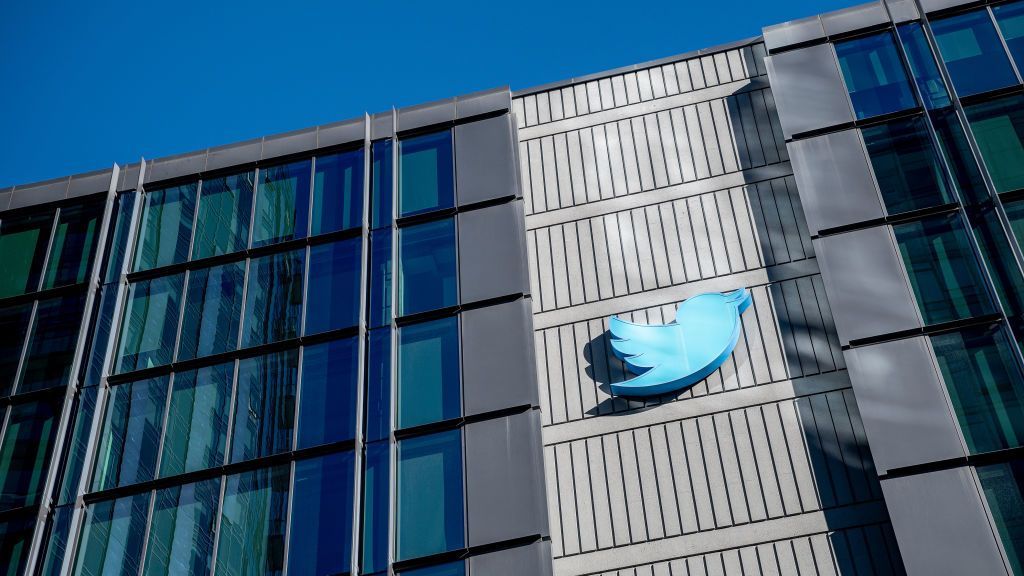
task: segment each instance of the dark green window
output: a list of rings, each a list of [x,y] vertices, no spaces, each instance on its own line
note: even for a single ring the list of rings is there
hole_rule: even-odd
[[[80,537],[78,555],[75,562],[74,576],[116,575],[137,574],[141,566],[141,556],[151,493],[144,493],[95,503],[87,506],[85,524]]]
[[[53,400],[41,400],[11,406],[0,451],[0,511],[34,505],[39,502],[43,490],[61,408],[60,404]]]
[[[352,452],[344,452],[296,462],[290,515],[291,521],[289,552],[289,574],[341,574],[350,572],[353,515],[354,459]]]
[[[358,379],[359,355],[358,341],[355,337],[304,347],[302,362],[302,377],[299,416],[298,447],[302,448],[355,438],[356,429],[356,395]]]
[[[178,360],[191,359],[234,350],[237,344],[243,296],[243,288],[245,273],[245,262],[241,261],[189,272],[178,354]]]
[[[231,462],[238,462],[291,450],[294,427],[295,400],[298,366],[298,351],[294,349],[239,361],[236,403],[231,446]]]
[[[249,279],[245,306],[242,345],[246,347],[269,343],[299,336],[303,294],[304,250],[298,249],[289,252],[269,255],[251,260],[249,264]]]
[[[85,282],[91,269],[98,240],[100,223],[103,214],[104,204],[100,202],[93,202],[88,204],[63,208],[60,211],[45,274],[42,288],[47,289]]]
[[[453,219],[445,219],[400,229],[399,233],[400,247],[399,257],[400,263],[399,296],[400,315],[406,315],[453,306],[458,303],[455,223]]]
[[[310,178],[312,169],[310,159],[293,163],[260,169],[254,220],[252,246],[256,247],[299,238],[306,238],[309,219]]]
[[[991,177],[997,192],[1004,192],[1024,188],[1024,96],[1010,96],[1010,97],[966,107],[965,112],[978,144],[983,161]]]
[[[0,254],[4,254],[0,261],[0,298],[36,291],[39,285],[43,264],[50,238],[54,217],[52,209],[18,217],[6,217],[0,221]]]
[[[884,32],[879,34],[836,43],[835,48],[845,84],[858,119],[870,117],[912,108],[917,104],[891,32]]]
[[[178,324],[184,275],[179,274],[140,281],[132,284],[128,287],[127,304],[122,322],[119,350],[118,372],[126,372],[168,364],[172,360]]]
[[[388,562],[388,534],[390,471],[389,442],[376,442],[367,445],[365,453],[363,485],[362,546],[360,565],[364,574],[386,570]]]
[[[392,304],[391,299],[392,273],[392,229],[387,229],[373,230],[370,234],[370,249],[369,326],[376,327],[390,325],[392,317],[391,310]]]
[[[364,151],[358,150],[315,158],[315,170],[313,186],[313,197],[311,235],[319,234],[360,227],[362,223],[363,200]]]
[[[392,150],[393,140],[383,140],[372,143],[372,147],[371,216],[370,220],[371,227],[375,229],[381,227],[390,226],[393,216],[393,155]]]
[[[461,413],[461,394],[459,360],[459,330],[458,317],[451,317],[402,327],[399,331],[398,374],[398,427],[403,428],[459,417]]]
[[[196,197],[198,186],[196,182],[173,187],[150,191],[145,194],[138,243],[135,256],[135,270],[145,270],[186,261],[189,255],[189,248],[192,234]]]
[[[1014,460],[1010,462],[977,467],[977,473],[996,527],[1014,574],[1024,574],[1024,461]]]
[[[992,10],[994,14],[1000,30],[1010,52],[1018,67],[1024,66],[1024,2],[1012,2],[1000,5],[993,6]]]
[[[400,576],[465,576],[465,561],[459,560],[460,561],[411,570],[401,571]]]
[[[284,567],[288,499],[289,467],[285,465],[272,468],[240,473],[227,477],[216,555],[216,575],[251,576],[280,574]]]
[[[94,492],[150,480],[156,477],[156,467],[166,405],[169,376],[163,376],[119,385],[111,388],[99,444],[92,485]]]
[[[452,430],[403,440],[398,445],[396,532],[396,560],[400,561],[459,549],[464,546],[464,518],[461,430]]]
[[[215,467],[224,463],[234,367],[234,363],[227,363],[174,374],[172,389],[163,444],[159,476],[163,477]]]
[[[949,96],[924,32],[919,22],[912,22],[898,26],[898,35],[907,56],[909,66],[922,96],[928,109],[936,109],[949,106],[950,102]]]
[[[986,9],[982,9],[934,21],[931,25],[940,54],[945,62],[955,89],[960,97],[979,93],[1016,84],[1017,80],[1007,56]]]
[[[454,203],[454,169],[452,136],[450,130],[438,132],[404,139],[400,141],[399,184],[400,210],[402,217],[452,207]]]
[[[305,334],[315,334],[331,330],[355,326],[359,322],[361,265],[362,261],[361,240],[357,238],[312,246],[309,253],[309,270],[306,303]]]
[[[863,129],[863,134],[875,175],[889,215],[948,203],[952,201],[935,148],[929,136],[927,126],[923,117],[897,120]]]
[[[138,195],[134,190],[116,196],[113,214],[113,232],[110,236],[110,240],[107,250],[107,261],[103,279],[106,284],[116,281],[120,277],[123,270],[129,238],[131,233],[132,217],[136,200]]]
[[[0,520],[0,558],[4,558],[8,568],[5,576],[14,576],[21,574],[27,562],[31,542],[36,522],[36,514],[28,514]]]
[[[254,172],[250,171],[244,173],[205,180],[202,183],[196,231],[192,249],[192,259],[196,259],[235,252],[243,249],[247,246],[254,188]]]
[[[217,507],[220,494],[220,478],[157,490],[155,494],[143,572],[148,576],[204,576],[210,574],[216,530]]]
[[[69,383],[71,376],[71,368],[85,304],[85,294],[54,298],[38,302],[33,325],[27,346],[25,358],[17,388],[18,393],[27,392],[65,386]]]
[[[24,303],[0,309],[0,396],[8,396],[12,391],[21,356],[27,329],[30,321],[33,307],[33,303]]]
[[[928,325],[979,316],[993,312],[993,306],[984,285],[979,266],[970,247],[968,238],[961,225],[957,214],[930,217],[918,221],[895,225],[894,229],[904,263],[923,318]]]

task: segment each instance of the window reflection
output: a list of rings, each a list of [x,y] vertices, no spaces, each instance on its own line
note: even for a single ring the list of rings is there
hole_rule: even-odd
[[[260,169],[254,224],[252,246],[256,247],[294,239],[306,237],[308,228],[311,163],[309,159],[293,163]]]
[[[227,363],[175,374],[173,383],[163,444],[160,468],[160,478],[220,466],[224,461],[225,447],[228,428],[229,408],[234,370],[234,363]]]
[[[223,576],[241,576],[280,575],[284,567],[284,548],[287,520],[289,467],[284,465],[227,476],[221,513],[220,531],[216,551],[216,574]]]
[[[13,405],[10,409],[3,440],[0,446],[0,511],[36,505],[41,499],[60,413],[61,405],[54,400],[42,400]]]
[[[956,92],[962,97],[1016,84],[1016,77],[986,9],[932,21],[931,25],[939,51],[946,65]]]
[[[916,102],[892,36],[888,31],[879,34],[837,43],[835,47],[843,77],[858,119],[904,110],[915,106]]]
[[[33,303],[25,303],[0,309],[0,396],[6,396],[11,393],[22,353],[23,346],[33,307]]]
[[[196,259],[231,253],[244,249],[248,243],[249,227],[252,206],[254,179],[254,172],[250,171],[242,173],[203,181],[199,205],[198,226],[193,243],[192,258]]]
[[[125,372],[169,364],[173,355],[180,311],[180,300],[182,292],[183,274],[173,275],[135,282],[128,287],[128,304],[122,321],[119,351],[118,372]]]
[[[909,66],[928,109],[936,109],[950,105],[950,99],[929,44],[920,23],[912,22],[898,26],[898,36],[902,44],[907,57]]]
[[[87,204],[61,208],[57,222],[42,288],[47,289],[81,283],[86,281],[92,268],[92,263],[98,241],[100,221],[103,215],[104,204],[100,202],[91,202]]]
[[[17,389],[18,393],[27,392],[65,386],[71,381],[71,369],[85,305],[85,294],[55,298],[38,302],[35,318],[29,339]]]
[[[39,285],[42,268],[48,245],[54,217],[53,210],[46,210],[19,217],[7,217],[0,221],[0,254],[4,254],[0,261],[0,298],[37,291]]]
[[[289,350],[263,356],[241,360],[238,369],[237,393],[231,447],[231,462],[237,462],[284,452],[291,449],[294,426],[295,399],[298,365],[298,350]]]
[[[92,485],[93,492],[150,480],[156,477],[156,465],[166,406],[169,375],[113,386],[108,398]]]
[[[349,338],[305,347],[303,351],[298,440],[298,448],[302,448],[350,439],[355,437],[358,370],[358,339]]]
[[[141,565],[140,558],[144,540],[146,520],[151,495],[147,492],[92,504],[86,508],[86,521],[80,537],[78,554],[74,569],[74,576],[91,576],[101,574],[137,574]]]
[[[435,434],[402,440],[398,445],[396,554],[399,561],[458,549],[464,547],[463,495],[461,430],[453,430]]]
[[[189,254],[189,249],[193,228],[193,221],[198,183],[190,183],[177,186],[149,191],[145,194],[138,240],[135,257],[135,270],[146,270],[186,261]]]
[[[401,229],[399,233],[400,245],[400,275],[399,292],[400,314],[405,315],[443,308],[457,304],[456,238],[454,219],[445,219]]]
[[[452,137],[449,130],[404,139],[400,141],[399,184],[400,210],[403,217],[454,206],[454,171]]]
[[[398,428],[404,428],[459,417],[461,413],[461,394],[459,360],[459,333],[458,316],[401,327],[399,332],[398,377]]]
[[[318,156],[315,160],[315,170],[313,186],[313,198],[311,234],[314,235],[360,227],[363,215],[363,188],[364,154],[363,149],[326,156]]]
[[[325,244],[312,246],[309,253],[309,275],[306,300],[305,334],[314,334],[331,330],[355,326],[359,321],[361,267],[362,263],[361,240],[357,238]]]
[[[984,164],[998,193],[1024,188],[1024,96],[1012,96],[1006,98],[965,107],[965,112],[978,145]]]
[[[209,480],[159,490],[155,492],[143,573],[149,576],[204,576],[210,573],[213,551],[217,509],[220,492],[220,477]]]
[[[985,466],[979,466],[976,470],[994,522],[1014,574],[1024,573],[1024,460],[1014,460],[1010,462]]]
[[[340,574],[349,572],[351,559],[354,477],[354,460],[352,452],[343,452],[296,462],[291,510],[291,521],[288,574]]]
[[[245,271],[245,262],[241,261],[193,271],[189,275],[178,353],[178,360],[191,359],[229,351],[236,349],[241,312]]]
[[[888,212],[894,214],[948,203],[952,200],[923,116],[913,118],[897,120],[862,130],[869,157]]]
[[[1024,2],[1012,2],[991,7],[1005,42],[1018,67],[1024,66]]]
[[[249,264],[249,276],[246,300],[244,308],[243,347],[259,345],[299,336],[303,293],[302,287],[304,271],[304,250],[299,250],[269,255],[251,260]]]

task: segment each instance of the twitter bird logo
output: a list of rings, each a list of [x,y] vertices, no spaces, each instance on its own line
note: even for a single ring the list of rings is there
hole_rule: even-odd
[[[645,325],[628,322],[612,316],[610,321],[611,343],[614,352],[637,377],[611,386],[612,393],[617,396],[645,397],[678,391],[703,379],[719,367],[732,352],[738,341],[740,330],[740,316],[752,304],[749,290],[742,288],[728,293],[704,293],[686,300],[679,305],[674,322],[666,325]]]

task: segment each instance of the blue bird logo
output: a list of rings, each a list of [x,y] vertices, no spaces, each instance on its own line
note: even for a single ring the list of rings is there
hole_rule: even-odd
[[[727,293],[704,293],[686,300],[679,305],[674,322],[664,325],[645,325],[628,322],[612,316],[610,321],[611,343],[613,351],[637,377],[623,382],[611,384],[612,393],[617,396],[644,397],[679,391],[705,378],[717,369],[732,352],[738,341],[741,325],[740,316],[751,305],[751,296],[748,290],[743,288]]]

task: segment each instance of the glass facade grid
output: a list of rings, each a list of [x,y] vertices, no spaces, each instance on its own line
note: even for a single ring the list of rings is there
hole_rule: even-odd
[[[958,96],[963,97],[1013,85],[1019,82],[987,9],[981,9],[933,21],[931,25],[939,51],[948,71]]]
[[[837,43],[835,47],[841,71],[857,118],[862,119],[913,108],[917,103],[891,33],[884,32],[878,34]]]

